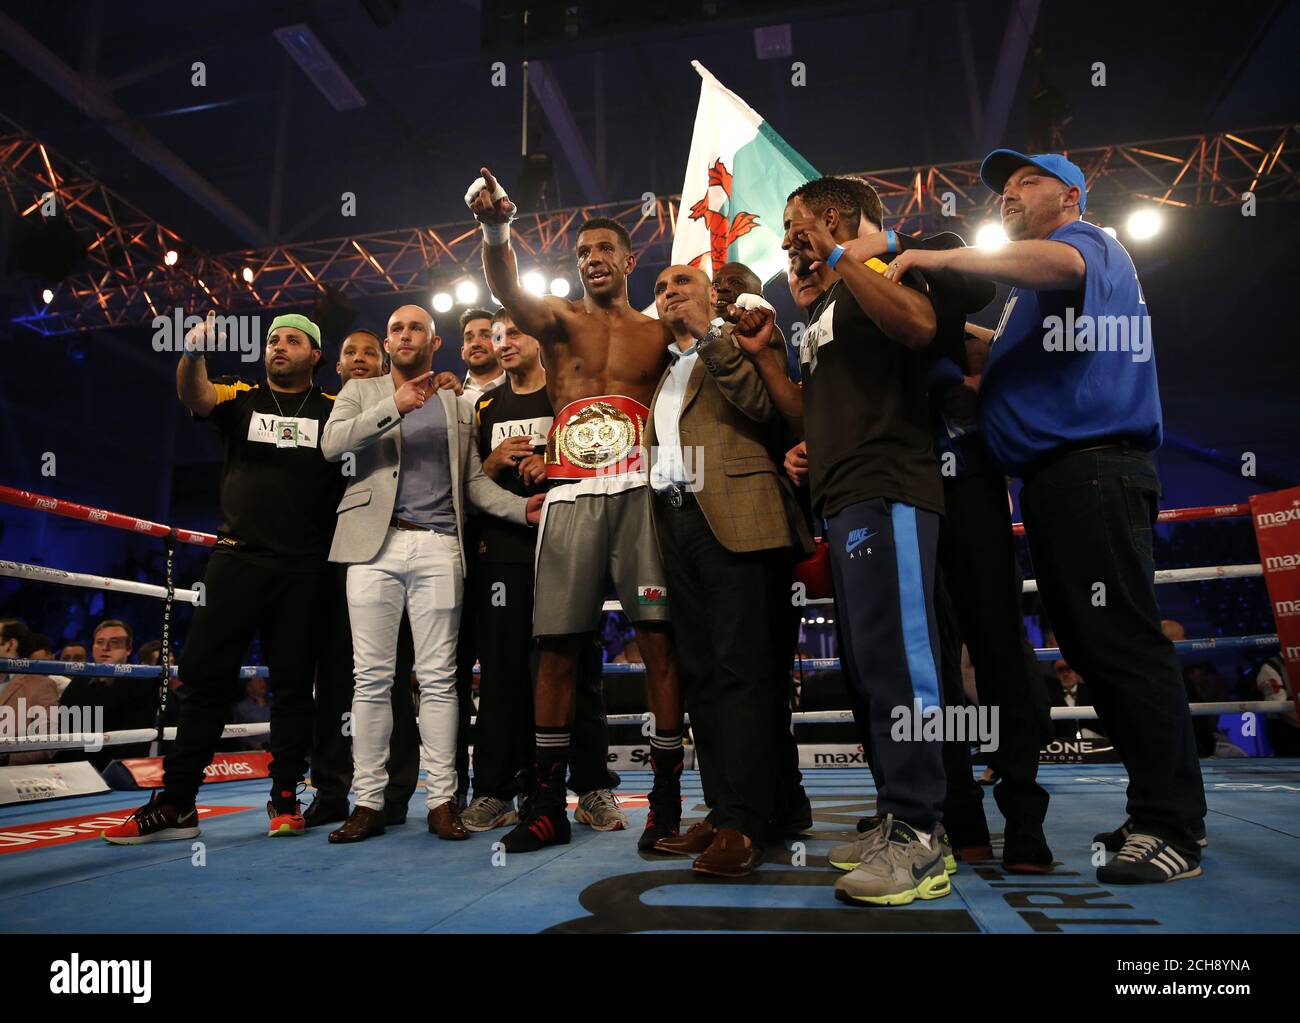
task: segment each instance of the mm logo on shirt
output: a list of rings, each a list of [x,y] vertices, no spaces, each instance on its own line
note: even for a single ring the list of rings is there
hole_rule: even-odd
[[[638,586],[638,605],[666,605],[667,601],[666,588],[657,586]]]
[[[534,446],[545,446],[554,420],[552,416],[547,416],[524,420],[510,420],[493,424],[490,441],[490,446],[493,451],[506,439],[519,436],[531,437]],[[486,407],[486,401],[482,407]]]
[[[845,545],[845,553],[852,557],[868,554],[872,552],[870,547],[860,550],[864,544],[878,534],[866,527],[853,529],[849,533]]]
[[[251,416],[247,438],[250,442],[267,443],[276,446],[286,424],[296,424],[296,447],[317,448],[318,425],[316,419],[296,417],[283,417],[270,414],[256,413]]]

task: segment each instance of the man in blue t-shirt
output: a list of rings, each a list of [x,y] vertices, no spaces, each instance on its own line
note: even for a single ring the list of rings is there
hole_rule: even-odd
[[[1132,260],[1116,239],[1081,219],[1088,198],[1083,172],[1062,155],[1029,156],[999,149],[984,159],[981,180],[1001,196],[1002,222],[1010,242],[999,249],[906,250],[892,261],[885,275],[898,280],[909,270],[955,270],[1012,286],[993,338],[981,385],[980,432],[997,465],[1024,480],[1021,503],[1039,588],[1064,655],[1090,682],[1099,716],[1129,772],[1129,817],[1120,828],[1094,839],[1119,854],[1097,872],[1103,883],[1153,883],[1198,876],[1204,835],[1205,798],[1178,657],[1161,629],[1153,581],[1152,532],[1161,492],[1150,454],[1162,441],[1162,422],[1148,311]]]

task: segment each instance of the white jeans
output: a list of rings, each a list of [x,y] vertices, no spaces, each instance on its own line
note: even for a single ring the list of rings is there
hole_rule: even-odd
[[[347,593],[353,641],[355,686],[352,708],[353,790],[358,805],[382,811],[387,777],[386,767],[392,728],[391,693],[394,678],[397,643],[403,609],[408,611],[414,643],[415,671],[419,687],[419,720],[422,765],[426,772],[427,806],[432,809],[454,798],[456,786],[455,762],[458,721],[456,682],[456,653],[463,589],[463,575],[458,538],[430,531],[389,529],[381,549],[370,562],[348,566]]]

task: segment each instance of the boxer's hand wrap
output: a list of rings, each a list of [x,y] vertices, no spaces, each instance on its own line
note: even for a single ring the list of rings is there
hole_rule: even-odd
[[[771,312],[775,318],[775,311],[774,307],[759,295],[748,293],[743,293],[737,297],[735,305],[742,310],[748,310],[756,308],[764,309]]]
[[[504,244],[510,240],[510,220],[499,224],[481,223],[484,239],[488,244],[497,245]],[[479,191],[487,188],[486,180],[480,175],[471,185],[465,195],[465,201],[468,207],[472,204],[472,200]],[[502,199],[507,198],[507,193],[498,180],[495,190],[491,194],[491,199],[494,205]]]

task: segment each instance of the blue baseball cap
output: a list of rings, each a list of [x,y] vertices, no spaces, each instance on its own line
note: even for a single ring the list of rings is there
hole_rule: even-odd
[[[1001,195],[1010,176],[1021,166],[1032,165],[1057,178],[1066,184],[1079,189],[1079,209],[1082,214],[1086,207],[1086,187],[1084,174],[1078,165],[1059,154],[1027,155],[1008,149],[999,149],[990,153],[984,160],[980,169],[981,180],[994,192]]]

